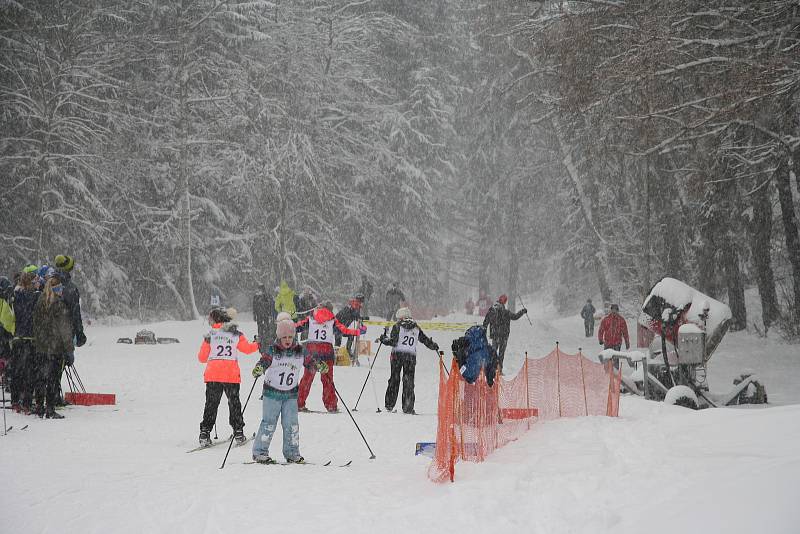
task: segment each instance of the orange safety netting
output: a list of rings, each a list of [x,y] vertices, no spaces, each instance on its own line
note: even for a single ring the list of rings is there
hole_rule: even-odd
[[[527,358],[520,372],[511,380],[500,379],[491,388],[487,383],[483,372],[474,384],[468,384],[461,375],[455,358],[448,376],[444,363],[440,367],[438,410],[438,425],[435,455],[428,471],[429,478],[435,482],[453,481],[455,464],[459,460],[481,462],[496,449],[518,438],[538,419],[549,419],[587,415],[618,416],[621,373],[614,371],[610,361],[605,366],[587,359],[580,354],[574,355],[565,354],[557,348],[547,356],[540,359]]]

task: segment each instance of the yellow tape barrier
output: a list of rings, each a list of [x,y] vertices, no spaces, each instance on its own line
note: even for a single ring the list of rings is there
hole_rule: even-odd
[[[443,331],[457,331],[464,332],[470,327],[479,323],[457,323],[435,322],[417,322],[418,326],[424,331],[436,330]],[[375,326],[390,327],[396,323],[392,321],[377,321],[370,320],[362,322],[369,326]]]

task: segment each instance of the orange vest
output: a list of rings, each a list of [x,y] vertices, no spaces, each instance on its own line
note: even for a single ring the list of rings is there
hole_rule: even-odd
[[[204,382],[241,383],[240,369],[238,365],[238,352],[250,354],[259,350],[259,344],[255,342],[249,342],[244,335],[233,329],[233,333],[224,328],[222,324],[214,324],[211,331],[204,340],[198,353],[198,360],[202,363],[207,363],[204,378]]]

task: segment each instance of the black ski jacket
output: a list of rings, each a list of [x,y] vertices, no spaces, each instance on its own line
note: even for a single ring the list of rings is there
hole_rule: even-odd
[[[399,339],[400,327],[408,329],[418,328],[417,323],[412,319],[404,319],[393,325],[388,338],[384,335],[382,335],[379,340],[382,344],[387,345],[395,348],[401,340]],[[438,345],[420,329],[418,331],[418,340],[430,349],[435,351],[439,349]]]
[[[511,320],[518,320],[525,312],[524,308],[515,313],[511,312],[497,301],[489,310],[484,319],[483,324],[484,328],[488,327],[489,337],[494,341],[508,338],[510,334],[510,324]]]

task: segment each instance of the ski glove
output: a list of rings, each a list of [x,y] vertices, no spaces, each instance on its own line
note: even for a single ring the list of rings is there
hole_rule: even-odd
[[[329,369],[329,368],[328,364],[324,361],[319,361],[315,364],[317,369],[320,373],[324,374],[328,373]]]
[[[253,378],[258,378],[264,374],[265,370],[260,364],[258,364],[253,368],[252,373]]]
[[[437,352],[439,351],[439,347],[437,343],[434,342],[433,345],[433,350]]]
[[[523,315],[527,314],[528,310],[525,308],[524,307],[521,311]]]
[[[361,326],[359,329],[359,334],[361,335],[365,335],[367,332],[367,328],[365,325],[361,325]]]
[[[76,334],[75,339],[75,344],[77,347],[81,347],[86,343],[87,339],[83,331],[81,331]]]
[[[74,363],[75,359],[74,352],[69,352],[71,353],[66,353],[65,358],[65,362],[64,362],[66,366],[72,366]]]

